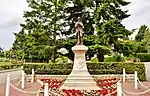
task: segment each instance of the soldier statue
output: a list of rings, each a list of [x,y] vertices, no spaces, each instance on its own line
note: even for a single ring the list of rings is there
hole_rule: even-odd
[[[80,17],[79,16],[75,25],[75,29],[76,33],[75,31],[77,38],[77,45],[83,45],[83,29],[84,27]]]

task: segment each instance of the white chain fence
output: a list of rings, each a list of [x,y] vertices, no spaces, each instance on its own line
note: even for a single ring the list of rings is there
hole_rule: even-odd
[[[138,92],[134,93],[136,92],[131,92],[124,90],[123,89],[123,93],[125,93],[133,95],[142,95],[147,93],[150,92],[150,89],[147,90],[143,92]]]
[[[122,91],[122,95],[125,96],[125,93],[123,92]]]
[[[130,78],[130,76],[126,74],[124,75],[128,77],[126,78]]]
[[[138,81],[141,86],[146,89],[149,89],[150,87],[145,86],[145,85],[140,82],[139,78],[137,78]]]
[[[22,93],[31,94],[36,94],[36,96],[40,96],[38,94],[41,92],[40,89],[37,91],[31,91],[33,92],[29,91],[31,92],[23,90],[22,90],[16,87],[12,84],[10,84],[12,88],[13,88],[18,91]]]
[[[148,89],[142,92],[131,92],[124,90],[122,90],[122,94],[124,94],[124,96],[125,96],[125,93],[133,95],[142,95],[147,93],[150,92],[150,88],[146,86],[140,82],[139,78],[137,78],[138,81],[140,85],[146,89]],[[129,78],[131,77],[126,74],[125,75]]]
[[[17,84],[15,84],[16,86],[20,84],[22,80],[21,77],[21,76],[10,80],[14,80],[19,79],[19,80]],[[28,81],[29,76],[25,74],[25,81]]]
[[[21,82],[21,76],[17,84],[15,84],[16,86],[20,84]]]

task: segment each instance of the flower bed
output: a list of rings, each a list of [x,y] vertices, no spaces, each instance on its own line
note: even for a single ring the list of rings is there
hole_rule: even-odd
[[[64,80],[60,79],[41,79],[42,82],[47,83],[48,83],[49,88],[52,89],[58,89],[62,84]],[[42,88],[43,89],[44,89],[44,85],[40,87]]]
[[[117,83],[119,79],[115,78],[111,78],[113,79],[100,79],[96,81],[98,85],[99,86],[103,89],[108,88],[108,89],[112,88],[116,88],[116,83]]]
[[[63,89],[62,92],[59,93],[62,93],[63,96],[107,96],[105,95],[110,96],[116,96],[117,94],[116,88],[112,89],[114,90],[103,89],[99,90],[89,90],[91,91],[82,90],[68,89],[69,90]]]
[[[116,96],[117,94],[117,90],[116,83],[117,83],[119,79],[115,78],[110,78],[112,79],[99,79],[94,81],[96,81],[98,86],[102,88],[103,89],[97,90],[89,90],[91,91],[83,90],[67,89],[59,90],[59,91],[58,93],[63,95],[64,96],[105,96],[109,94],[109,96]],[[45,82],[43,83],[48,83],[49,89],[54,90],[59,89],[61,85],[62,85],[64,80],[62,79],[41,79],[41,81]],[[42,88],[43,89],[44,89],[44,85],[40,87]]]
[[[110,94],[110,96],[116,96],[117,94],[116,89],[117,91],[117,86],[116,85],[119,79],[115,78],[112,78],[108,79],[100,79],[96,81],[98,86],[102,88],[101,90],[96,90],[96,94],[97,92],[100,96],[101,93],[102,96],[106,96],[104,95]]]
[[[64,89],[62,90],[64,94],[62,95],[67,96],[84,96],[84,92],[80,91],[82,90],[69,89],[69,90]]]

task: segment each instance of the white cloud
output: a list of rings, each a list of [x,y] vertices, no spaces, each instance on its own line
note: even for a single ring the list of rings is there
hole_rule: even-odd
[[[23,10],[26,10],[27,9],[27,5],[26,0],[0,0],[0,46],[2,47],[6,47],[4,48],[9,49],[11,46],[14,40],[14,37],[13,32],[18,32],[20,29],[19,25],[23,20],[22,18],[23,14]]]
[[[123,9],[127,9],[130,11],[127,13],[131,14],[131,16],[123,21],[123,23],[127,28],[131,29],[138,28],[143,24],[150,25],[150,18],[149,20],[150,14],[149,10],[150,8],[150,0],[134,0],[130,1],[133,2],[126,7]]]
[[[150,26],[150,17],[149,19],[150,15],[150,11],[149,13],[150,5],[150,0],[131,0],[131,4],[127,5],[129,6],[124,7],[124,9],[128,9],[130,11],[128,12],[131,16],[130,17],[124,20],[123,19],[123,23],[126,27],[126,28],[131,30],[132,29],[139,28],[141,25],[146,24],[148,26]],[[137,34],[137,30],[135,33],[130,36],[134,39],[136,34]]]

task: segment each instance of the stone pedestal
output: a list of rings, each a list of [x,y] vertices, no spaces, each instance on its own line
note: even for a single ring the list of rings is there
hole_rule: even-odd
[[[87,69],[86,63],[85,54],[88,49],[89,48],[83,45],[77,45],[73,47],[72,46],[72,51],[73,51],[75,55],[74,58],[74,64],[73,69],[70,75],[69,74],[66,80],[63,85],[62,85],[60,89],[74,89],[79,90],[77,89],[82,90],[96,90],[100,89],[96,84],[96,83],[93,79],[91,75],[89,73]]]

